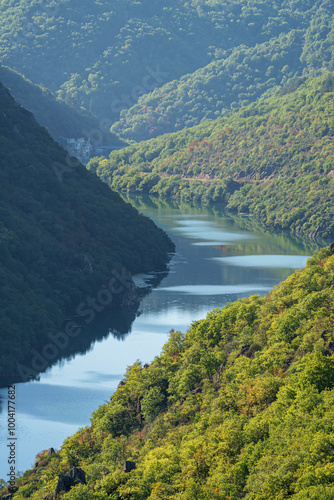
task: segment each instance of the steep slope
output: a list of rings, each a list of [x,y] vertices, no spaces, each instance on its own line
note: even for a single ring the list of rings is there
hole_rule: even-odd
[[[236,111],[224,118],[206,122],[196,127],[146,141],[111,154],[109,159],[93,159],[88,166],[113,187],[124,191],[155,194],[159,196],[204,203],[223,203],[229,210],[255,215],[269,228],[290,230],[313,237],[334,237],[334,193],[333,166],[334,144],[334,77],[332,73],[315,79],[298,79],[271,97]]]
[[[216,500],[230,499],[263,500],[289,499],[298,500],[331,500],[334,494],[333,479],[334,463],[333,444],[334,358],[333,304],[334,294],[334,251],[327,246],[309,260],[305,269],[296,272],[265,297],[252,296],[211,312],[206,319],[194,322],[186,334],[171,330],[170,339],[150,366],[143,366],[138,362],[128,369],[121,384],[108,403],[103,405],[93,414],[91,426],[82,429],[65,441],[59,453],[40,452],[35,470],[26,472],[17,482],[18,490],[13,496],[14,500],[51,498],[62,477],[73,467],[82,468],[87,480],[60,494],[64,500],[153,499],[191,500],[195,499]]]
[[[291,77],[312,74],[333,68],[333,6],[330,0],[305,1],[295,0],[234,0],[230,1],[214,0],[171,0],[167,4],[150,0],[117,0],[110,5],[109,0],[63,0],[56,2],[41,0],[20,0],[14,4],[7,0],[0,5],[0,60],[19,71],[35,83],[39,83],[60,95],[65,100],[96,114],[101,119],[115,121],[123,109],[121,121],[112,129],[123,137],[139,140],[199,123],[202,119],[215,117],[231,108],[254,101],[265,91],[286,83]],[[130,110],[143,94],[138,106]]]
[[[121,146],[126,144],[103,128],[103,134],[98,120],[87,112],[77,111],[69,106],[63,101],[57,100],[53,94],[46,89],[32,83],[27,79],[15,71],[5,66],[0,66],[0,80],[4,86],[10,90],[11,94],[15,99],[19,103],[34,114],[34,116],[40,125],[47,128],[52,137],[60,143],[62,138],[77,138],[81,137],[90,138],[92,143],[98,145],[102,144],[114,146]]]
[[[168,237],[149,220],[123,201],[94,175],[90,173],[77,161],[68,157],[67,153],[37,124],[32,114],[17,104],[5,88],[0,85],[0,279],[1,283],[0,357],[1,377],[16,376],[16,364],[32,358],[31,350],[44,348],[50,332],[55,332],[61,327],[65,317],[72,317],[79,313],[77,308],[83,300],[101,290],[101,302],[108,302],[102,288],[118,271],[127,283],[117,299],[115,291],[114,303],[120,305],[119,296],[125,299],[126,291],[132,290],[130,274],[165,266],[168,258],[166,253],[174,248]]]
[[[198,124],[205,119],[213,119],[225,114],[232,109],[254,102],[264,93],[271,94],[277,86],[285,86],[298,76],[315,76],[327,69],[333,70],[334,11],[331,2],[317,2],[311,5],[306,1],[302,6],[289,2],[282,2],[279,14],[281,33],[276,37],[270,28],[273,18],[268,21],[268,25],[263,27],[259,21],[259,11],[254,2],[248,2],[249,6],[229,22],[243,24],[247,19],[254,29],[264,30],[267,35],[266,40],[261,43],[248,43],[235,46],[231,51],[215,50],[216,57],[208,65],[178,79],[168,83],[150,93],[140,97],[137,104],[129,109],[122,111],[120,120],[112,126],[112,131],[124,138],[139,141]],[[269,2],[268,8],[273,6],[274,2]],[[286,32],[287,25],[291,31]]]

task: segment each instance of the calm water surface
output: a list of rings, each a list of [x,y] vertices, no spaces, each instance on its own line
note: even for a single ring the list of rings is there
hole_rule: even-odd
[[[170,264],[170,271],[157,288],[152,289],[141,302],[139,313],[127,335],[116,338],[111,334],[93,344],[88,352],[76,355],[73,359],[63,360],[43,374],[38,381],[17,385],[17,470],[24,470],[32,465],[37,452],[52,446],[58,450],[65,438],[88,424],[92,411],[108,400],[122,378],[127,366],[139,359],[144,363],[152,361],[167,340],[170,328],[186,331],[192,321],[203,318],[213,308],[252,294],[266,294],[271,288],[298,268],[304,267],[307,259],[318,247],[315,243],[290,236],[271,234],[249,228],[250,218],[234,219],[218,212],[184,206],[177,208],[164,203],[138,199],[131,200],[144,214],[150,217],[171,236],[176,245],[176,252]],[[0,477],[5,478],[7,471],[7,448],[3,437],[7,434],[4,407],[7,401],[5,388],[0,390]],[[136,286],[149,287],[153,275],[136,276]]]

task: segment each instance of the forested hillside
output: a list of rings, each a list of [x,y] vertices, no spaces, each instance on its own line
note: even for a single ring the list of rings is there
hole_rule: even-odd
[[[120,120],[112,126],[112,131],[127,139],[142,140],[195,125],[206,119],[213,119],[225,114],[229,111],[253,102],[264,94],[271,95],[278,86],[288,85],[298,76],[315,76],[327,69],[334,70],[333,44],[334,38],[334,28],[333,5],[329,2],[302,2],[281,2],[281,9],[278,13],[268,12],[275,2],[262,3],[258,5],[253,2],[247,2],[239,13],[229,14],[220,28],[225,32],[226,26],[250,28],[266,34],[265,41],[259,42],[252,37],[229,50],[215,49],[215,57],[208,65],[168,83],[139,99],[137,104],[129,109],[122,111]],[[263,15],[269,15],[268,24],[263,27],[260,22]]]
[[[59,453],[40,452],[34,470],[27,471],[17,482],[18,490],[13,496],[14,500],[29,498],[36,500],[51,498],[56,489],[64,500],[83,500],[132,499],[219,500],[244,498],[248,500],[306,499],[331,500],[334,496],[333,414],[334,402],[334,308],[334,251],[327,246],[308,261],[306,268],[293,274],[265,297],[252,296],[211,312],[206,319],[194,322],[186,334],[171,330],[169,341],[150,365],[142,366],[139,361],[128,369],[121,384],[108,403],[101,406],[93,415],[90,426],[83,428],[65,441]],[[77,484],[64,489],[65,479],[70,475],[77,478]]]
[[[129,192],[152,194],[205,204],[222,203],[228,210],[257,216],[268,229],[287,229],[312,237],[334,237],[334,170],[333,166],[334,146],[334,75],[330,73],[314,79],[297,79],[290,85],[278,91],[271,97],[252,104],[214,121],[208,121],[196,127],[165,135],[112,153],[109,159],[92,159],[88,167],[116,189]]]
[[[107,0],[61,0],[57,2],[46,0],[19,0],[14,4],[9,0],[4,0],[0,7],[0,59],[2,63],[14,68],[36,83],[42,84],[73,105],[95,113],[99,118],[113,122],[121,116],[120,121],[113,126],[112,131],[127,139],[140,140],[199,123],[203,119],[216,117],[233,108],[253,102],[264,92],[271,92],[278,85],[284,85],[297,76],[319,74],[325,69],[333,70],[333,6],[331,0],[273,0],[266,2],[259,0],[190,0],[170,0],[168,4],[150,0],[115,0],[112,4]]]
[[[0,66],[0,81],[4,86],[10,90],[11,94],[17,102],[33,113],[36,119],[40,125],[46,127],[51,136],[60,143],[62,138],[77,138],[81,137],[90,138],[92,143],[98,145],[103,144],[115,146],[126,145],[114,135],[103,129],[103,134],[101,134],[101,128],[98,119],[87,112],[78,111],[68,105],[63,101],[58,99],[48,90],[30,82],[29,80],[10,68],[4,66]]]
[[[164,232],[130,206],[73,158],[69,158],[65,151],[39,126],[30,112],[19,106],[4,87],[0,85],[0,280],[1,284],[0,301],[0,377],[17,377],[16,365],[32,358],[31,350],[44,347],[49,334],[62,327],[65,315],[70,318],[76,315],[76,308],[84,299],[97,292],[113,276],[112,272],[125,273],[136,273],[164,267],[168,259],[167,252],[173,249],[173,245]],[[128,277],[129,289],[132,280]]]

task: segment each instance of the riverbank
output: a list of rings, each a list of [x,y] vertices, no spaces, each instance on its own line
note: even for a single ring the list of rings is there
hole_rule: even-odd
[[[74,347],[69,358],[65,356],[42,373],[38,381],[18,385],[18,405],[19,439],[18,470],[25,470],[33,464],[35,455],[43,449],[51,446],[58,450],[65,438],[88,424],[92,412],[107,400],[116,389],[127,368],[139,358],[144,363],[150,363],[161,351],[171,329],[186,331],[192,322],[205,318],[206,314],[213,309],[255,293],[263,295],[299,267],[303,267],[307,259],[317,247],[314,242],[283,233],[274,234],[246,226],[246,218],[235,219],[223,213],[184,205],[180,206],[162,201],[136,198],[133,202],[144,215],[153,219],[157,225],[163,228],[176,245],[176,253],[169,265],[169,273],[144,274],[133,277],[143,299],[135,314],[119,314],[108,309],[96,314],[86,335],[73,338],[69,344]],[[2,454],[5,448],[0,435],[0,463],[4,464],[5,458]],[[6,416],[3,405],[0,417],[2,427],[6,429]],[[1,394],[6,402],[6,388]]]

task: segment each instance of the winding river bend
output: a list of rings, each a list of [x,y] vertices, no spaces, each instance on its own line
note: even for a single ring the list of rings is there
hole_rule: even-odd
[[[142,300],[137,317],[127,333],[116,336],[108,325],[111,319],[106,312],[101,321],[96,321],[96,328],[102,330],[101,340],[95,342],[88,351],[63,360],[40,376],[41,380],[17,385],[17,470],[22,471],[32,466],[37,452],[52,447],[58,449],[65,438],[90,423],[91,412],[108,400],[122,378],[127,366],[139,359],[144,363],[152,361],[168,338],[168,333],[172,328],[186,331],[192,321],[204,318],[207,312],[216,307],[223,307],[226,303],[254,294],[265,294],[280,281],[284,279],[296,269],[304,267],[307,259],[318,247],[316,243],[286,234],[272,234],[253,227],[251,218],[245,217],[237,219],[212,209],[199,209],[188,206],[180,206],[138,197],[130,200],[141,212],[150,217],[171,236],[176,245],[176,253],[171,260],[168,275],[163,275],[159,285],[151,290]],[[0,389],[0,478],[5,478],[8,471],[6,441],[7,389]],[[137,287],[151,287],[157,277],[153,274],[135,277]]]

